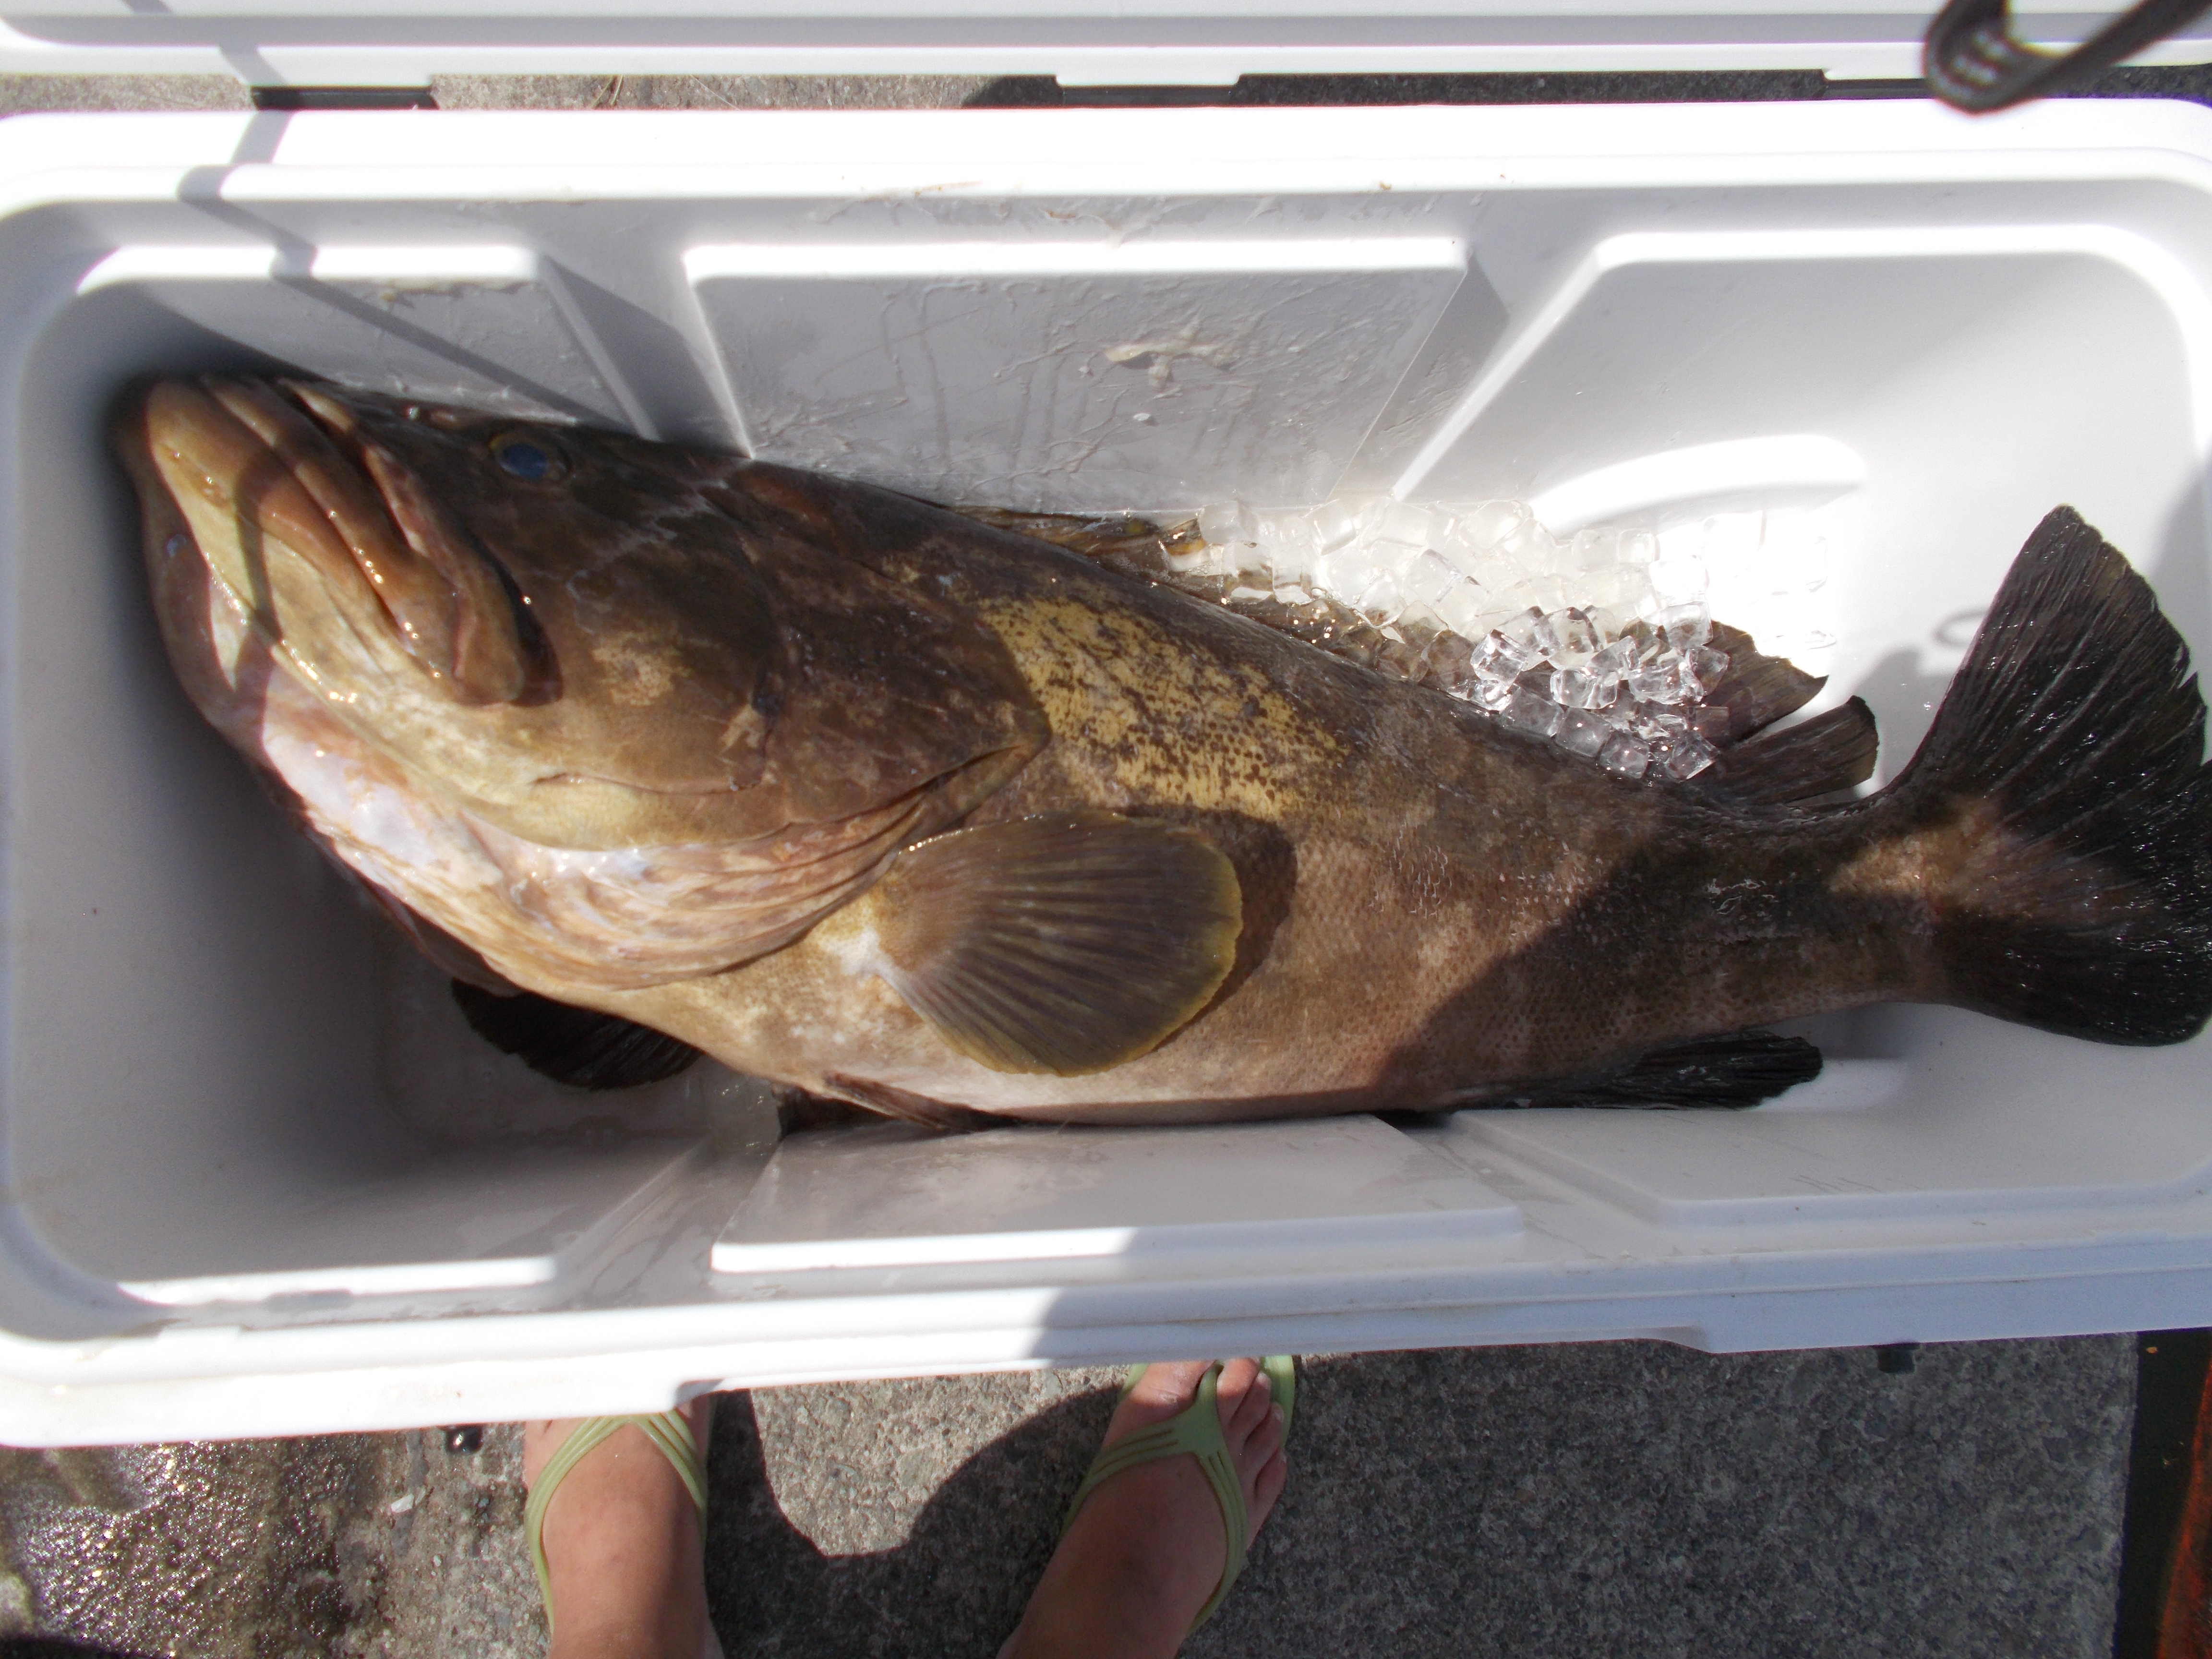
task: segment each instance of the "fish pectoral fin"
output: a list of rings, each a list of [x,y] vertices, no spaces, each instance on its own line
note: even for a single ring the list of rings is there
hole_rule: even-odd
[[[526,991],[503,996],[455,978],[451,993],[472,1029],[490,1044],[556,1081],[582,1089],[601,1091],[635,1086],[673,1077],[702,1058],[700,1048],[619,1016],[571,1006]]]
[[[1145,1054],[1197,1015],[1230,973],[1243,923],[1242,890],[1231,860],[1199,831],[1094,810],[1033,816],[953,832],[908,848],[863,900],[878,949],[874,969],[951,1048],[995,1071],[1072,1076],[1102,1071]]]
[[[1600,1072],[1534,1081],[1457,1103],[1468,1107],[1547,1107],[1586,1106],[1664,1108],[1753,1106],[1819,1076],[1824,1065],[1819,1048],[1807,1040],[1754,1029],[1692,1039],[1650,1051],[1624,1064]]]

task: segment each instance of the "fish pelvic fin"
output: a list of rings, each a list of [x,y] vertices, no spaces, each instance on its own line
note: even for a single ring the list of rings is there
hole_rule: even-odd
[[[1917,755],[1873,805],[1881,831],[1838,872],[1834,887],[1895,896],[1916,884],[1931,921],[1940,1000],[2063,1034],[2127,1045],[2168,1044],[2195,1036],[2212,1013],[2212,781],[2204,761],[2205,707],[2184,643],[2142,576],[2070,508],[2060,507],[2043,520],[2013,564]]]
[[[526,991],[502,996],[458,978],[452,981],[452,995],[473,1030],[490,1044],[554,1080],[584,1090],[602,1091],[636,1086],[676,1076],[702,1057],[701,1050],[680,1040],[618,1016],[571,1006]]]
[[[870,966],[955,1050],[995,1071],[1073,1076],[1103,1071],[1148,1053],[1201,1012],[1231,970],[1243,924],[1242,890],[1231,860],[1200,831],[1098,811],[1076,811],[1033,816],[951,832],[909,848],[861,902],[856,921],[875,936]]]

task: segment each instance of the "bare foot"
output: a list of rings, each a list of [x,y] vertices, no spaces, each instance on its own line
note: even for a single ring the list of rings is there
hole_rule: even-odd
[[[1000,1659],[1167,1659],[1177,1651],[1193,1621],[1218,1584],[1227,1553],[1219,1505],[1194,1456],[1181,1455],[1143,1464],[1113,1477],[1091,1495],[1060,1543]],[[1224,1436],[1243,1492],[1249,1517],[1248,1547],[1273,1508],[1287,1474],[1281,1443],[1283,1413],[1271,1401],[1271,1382],[1255,1359],[1237,1358],[1224,1364],[1217,1389]],[[1153,1364],[1120,1405],[1107,1431],[1105,1444],[1178,1414],[1194,1401],[1208,1362]]]
[[[638,1656],[640,1659],[696,1659],[720,1651],[711,1642],[703,1581],[702,1542],[696,1508],[685,1485],[664,1455],[636,1426],[626,1425],[586,1454],[561,1482],[544,1517],[543,1540],[550,1580],[553,1636],[548,1659],[602,1659],[610,1655]],[[547,1461],[576,1425],[576,1419],[526,1423],[524,1438],[524,1480],[533,1488]],[[703,1454],[710,1426],[712,1399],[702,1396],[680,1408]]]

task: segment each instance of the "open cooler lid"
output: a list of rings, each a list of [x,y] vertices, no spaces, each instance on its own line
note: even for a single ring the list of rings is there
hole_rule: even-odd
[[[927,74],[1053,76],[1066,85],[1229,85],[1243,75],[1793,69],[1821,70],[1839,80],[1916,77],[1932,5],[1895,0],[1407,0],[1366,7],[1330,0],[972,0],[957,11],[922,0],[414,0],[365,8],[350,0],[39,0],[35,10],[0,14],[0,72],[234,75],[256,87],[422,87],[435,74]],[[2015,7],[2019,33],[2039,44],[2071,45],[2093,33],[2109,15],[2059,0],[2022,0]],[[2202,17],[2133,61],[2166,64],[2212,62],[2212,18]]]

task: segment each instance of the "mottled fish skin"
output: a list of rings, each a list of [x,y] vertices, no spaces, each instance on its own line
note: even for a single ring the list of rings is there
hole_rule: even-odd
[[[738,1069],[866,1104],[891,1098],[1073,1122],[1169,1122],[1446,1105],[1624,1060],[1677,1040],[1884,1000],[1944,1000],[1953,988],[1938,934],[1959,906],[2041,917],[2057,900],[2005,874],[2014,834],[1989,801],[1926,791],[1815,812],[1739,805],[1686,788],[1626,781],[1426,689],[1391,680],[1231,614],[1033,540],[881,489],[739,459],[323,388],[166,381],[128,404],[117,438],[144,502],[149,562],[171,653],[193,699],[236,745],[283,779],[337,856],[524,988],[665,1030]],[[884,870],[931,836],[1078,811],[1185,827],[1227,854],[1243,914],[1232,963],[1200,1012],[1138,1057],[1080,1075],[993,1069],[951,1047],[880,973]],[[206,471],[195,426],[240,387],[310,410],[342,453],[374,452],[380,489],[398,476],[526,602],[520,667],[505,672],[459,628],[394,645],[342,562],[258,614],[228,577],[245,524],[274,570],[284,527]],[[2149,914],[2142,893],[2119,883],[2067,890],[2083,927]],[[518,483],[493,455],[518,434],[562,458],[558,480]]]
[[[948,594],[1005,639],[1052,726],[1053,743],[969,818],[981,824],[1077,803],[1201,827],[1235,861],[1247,908],[1237,965],[1211,1008],[1149,1055],[1091,1078],[1008,1077],[952,1055],[885,983],[848,965],[854,915],[833,916],[793,947],[725,975],[657,988],[610,1006],[744,1066],[830,1092],[854,1078],[997,1113],[1090,1121],[1192,1121],[1443,1103],[1640,1052],[1680,1037],[1926,991],[1933,971],[1909,898],[1824,890],[1864,834],[1778,812],[1731,811],[1681,791],[1630,783],[1541,742],[1516,736],[1439,693],[1386,679],[1216,608],[888,493],[761,466],[779,491],[805,491],[841,544],[890,580]]]

